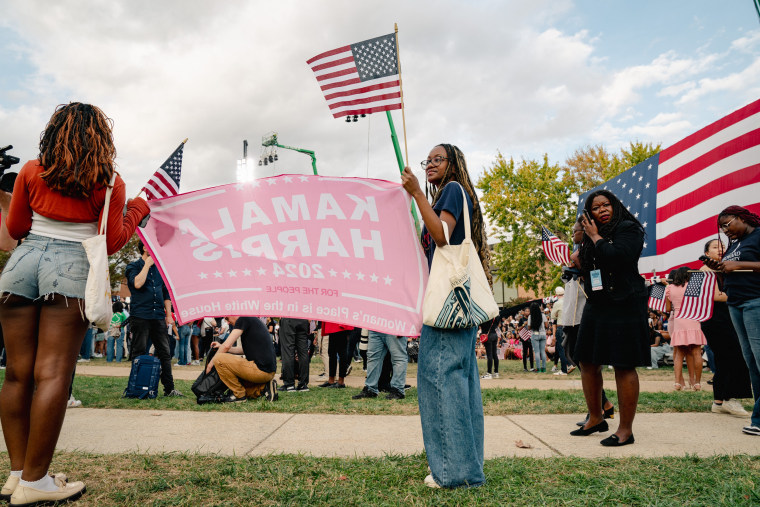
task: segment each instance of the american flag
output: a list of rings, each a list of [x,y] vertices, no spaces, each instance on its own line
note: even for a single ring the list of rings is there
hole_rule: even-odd
[[[334,118],[350,115],[366,114],[402,108],[402,104],[395,33],[389,34],[342,47],[322,53],[308,60],[307,64],[312,68]]]
[[[697,259],[707,241],[718,237],[717,214],[728,205],[739,205],[760,214],[760,99],[726,116],[680,141],[592,190],[579,197],[579,212],[589,192],[602,188],[612,191],[644,226],[646,233],[644,246],[639,263],[639,272],[664,276],[674,268],[685,265],[696,268],[702,264]]]
[[[665,294],[665,285],[659,283],[655,283],[650,286],[649,293],[648,307],[654,310],[662,312],[666,312],[666,306],[664,294]]]
[[[521,340],[525,341],[531,338],[531,334],[532,334],[527,325],[526,326],[520,329],[518,333],[521,339]]]
[[[146,194],[148,200],[151,200],[175,195],[179,193],[180,181],[184,141],[165,162],[160,167],[153,175],[142,189]]]
[[[556,265],[565,266],[570,264],[569,250],[568,245],[546,229],[545,227],[542,227],[542,247],[547,258]]]
[[[697,271],[692,273],[686,286],[683,300],[677,318],[695,320],[701,322],[708,320],[712,317],[714,304],[714,295],[716,280],[716,276],[714,272],[709,272]]]

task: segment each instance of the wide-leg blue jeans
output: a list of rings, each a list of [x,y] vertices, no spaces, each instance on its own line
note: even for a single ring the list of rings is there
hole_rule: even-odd
[[[753,426],[760,427],[760,298],[729,306],[730,316],[738,336],[744,359],[748,369],[755,403],[751,416],[751,422]]]
[[[423,324],[421,332],[418,368],[418,399],[424,444],[431,473],[436,482],[443,487],[477,486],[486,482],[483,471],[484,453],[484,419],[479,376],[475,350],[477,338],[477,327],[462,330],[433,328]]]

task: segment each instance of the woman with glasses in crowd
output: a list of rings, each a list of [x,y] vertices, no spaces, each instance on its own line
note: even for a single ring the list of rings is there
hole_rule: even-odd
[[[603,419],[602,400],[602,365],[610,365],[614,367],[619,405],[620,422],[616,432],[600,442],[605,446],[621,446],[635,443],[632,427],[639,396],[639,381],[636,367],[651,365],[647,306],[648,292],[638,270],[638,261],[644,244],[644,228],[611,191],[599,190],[591,193],[585,202],[583,219],[584,235],[579,252],[580,265],[584,280],[584,291],[588,298],[581,320],[574,356],[580,366],[584,395],[590,414],[584,425],[570,433],[575,436],[585,436],[608,431],[608,423]]]
[[[430,472],[424,483],[430,487],[478,486],[486,482],[483,470],[484,420],[477,361],[475,355],[477,336],[477,326],[464,329],[442,329],[423,325],[421,332],[418,368],[418,397],[423,436]],[[455,145],[441,144],[434,147],[422,165],[425,170],[427,182],[426,191],[432,194],[432,206],[410,168],[405,168],[401,178],[404,189],[411,195],[420,210],[423,222],[422,243],[430,268],[436,247],[447,245],[443,224],[447,225],[452,245],[461,244],[465,237],[464,222],[465,205],[470,218],[471,237],[480,257],[470,262],[481,262],[490,284],[489,254],[481,209],[461,151]]]
[[[124,215],[125,185],[119,174],[115,176],[108,217],[102,215],[106,191],[115,172],[112,121],[97,107],[76,102],[57,107],[41,137],[39,159],[30,161],[18,172],[7,220],[8,233],[15,239],[27,239],[14,251],[0,277],[0,320],[4,331],[8,362],[0,398],[0,418],[10,461],[11,474],[2,489],[2,496],[14,504],[36,504],[71,501],[85,492],[83,482],[66,483],[65,476],[49,476],[48,471],[63,422],[69,396],[69,388],[78,352],[88,326],[83,307],[89,264],[81,241],[97,234],[100,220],[107,220],[107,251],[114,254],[130,239],[137,225],[149,212],[148,204],[140,198],[129,201]]]
[[[745,362],[749,372],[754,398],[754,407],[752,412],[750,425],[743,427],[742,432],[751,435],[760,436],[760,217],[746,208],[738,206],[729,206],[718,215],[718,227],[728,236],[729,242],[721,261],[703,257],[703,262],[710,268],[723,273],[724,284],[730,315],[740,343]]]

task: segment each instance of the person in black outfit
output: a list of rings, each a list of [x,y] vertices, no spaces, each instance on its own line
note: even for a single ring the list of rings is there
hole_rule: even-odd
[[[309,330],[309,321],[305,319],[280,318],[279,338],[282,363],[281,378],[283,384],[282,391],[288,391],[305,392],[309,391],[308,385],[309,381],[309,343],[310,339]],[[295,385],[295,356],[297,352],[298,358],[298,386]]]
[[[635,443],[632,428],[639,396],[639,381],[636,367],[647,366],[651,363],[649,341],[647,300],[648,294],[643,278],[638,274],[638,260],[643,248],[644,228],[612,192],[600,190],[592,193],[586,200],[584,207],[584,236],[579,255],[584,281],[584,289],[588,298],[582,317],[575,352],[575,360],[580,364],[584,395],[589,411],[589,418],[583,426],[571,432],[575,437],[608,431],[608,423],[603,419],[602,400],[602,366],[606,364],[614,366],[619,403],[620,423],[615,433],[600,442],[606,446],[619,446]]]
[[[499,372],[498,343],[500,336],[499,328],[498,327],[501,320],[501,316],[497,316],[495,319],[486,322],[481,325],[481,328],[487,333],[487,341],[484,342],[487,359],[487,373],[480,378],[486,379],[495,378],[499,378]]]
[[[518,336],[522,344],[522,359],[525,372],[526,371],[534,371],[534,356],[532,344],[529,335],[526,339],[521,336],[519,332],[522,328],[527,326],[527,316],[529,313],[529,308],[526,308],[520,311],[519,315],[517,328],[518,332]],[[530,363],[530,370],[528,368],[528,358]]]

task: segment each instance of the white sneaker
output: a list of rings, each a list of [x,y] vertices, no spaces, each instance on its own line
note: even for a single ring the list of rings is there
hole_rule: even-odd
[[[492,379],[492,375],[489,373],[487,373],[483,375],[482,374],[481,379]]]
[[[569,374],[573,372],[576,368],[576,366],[572,366],[572,365],[567,369],[567,373]]]
[[[427,475],[424,480],[424,484],[430,488],[441,488],[441,486],[435,482],[435,481],[432,476],[433,475]]]
[[[745,409],[739,401],[735,399],[730,399],[725,401],[722,406],[722,411],[733,416],[738,417],[750,417],[750,413],[747,411]]]
[[[714,402],[713,401],[711,408],[711,412],[714,413],[724,413],[723,406],[723,404],[718,404]]]
[[[566,373],[565,373],[560,370],[553,374],[555,376],[565,376],[568,374]]]
[[[89,359],[81,358],[76,361],[79,363],[84,363],[92,361]]]
[[[77,408],[82,406],[82,402],[79,400],[77,400],[71,395],[68,401],[67,408]]]
[[[499,374],[500,373],[496,372],[492,374],[492,378],[496,378],[496,379],[500,378]]]
[[[553,366],[551,371],[554,372],[558,371],[557,370],[557,366],[555,366],[557,365]]]
[[[760,427],[754,426],[750,425],[752,426],[746,426],[742,428],[742,432],[746,434],[758,436],[760,436]]]

